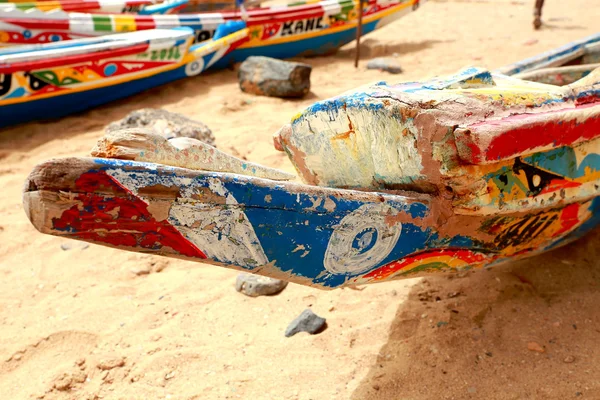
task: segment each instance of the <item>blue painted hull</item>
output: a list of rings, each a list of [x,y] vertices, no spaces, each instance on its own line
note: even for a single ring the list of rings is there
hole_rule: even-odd
[[[44,120],[58,118],[86,110],[127,97],[164,84],[186,77],[184,65],[176,69],[148,77],[101,88],[58,96],[8,105],[0,106],[0,128],[22,123],[38,120]]]
[[[223,266],[246,269],[252,272],[325,288],[331,288],[425,274],[434,271],[452,271],[485,265],[493,265],[564,244],[581,236],[600,223],[600,199],[583,202],[576,206],[587,211],[570,232],[560,235],[549,232],[540,248],[539,235],[522,235],[517,239],[513,233],[515,225],[520,228],[552,215],[561,225],[561,214],[570,207],[541,210],[527,215],[491,216],[464,216],[452,234],[444,233],[435,216],[435,198],[422,196],[418,199],[381,193],[332,189],[278,182],[236,175],[188,170],[153,164],[111,159],[65,159],[48,162],[37,167],[45,170],[42,188],[36,180],[39,173],[34,171],[28,189],[70,194],[74,206],[61,201],[62,215],[54,213],[51,221],[31,220],[44,233],[142,252],[149,252],[201,261],[208,260]],[[27,205],[39,213],[46,209],[58,210],[51,197],[34,196]],[[157,202],[170,211],[157,217],[150,209]],[[473,223],[480,225],[478,232],[489,235],[485,240],[473,236]],[[159,188],[177,188],[178,192],[164,191]],[[567,210],[566,221],[571,222],[572,215]],[[516,252],[514,245],[523,249]]]
[[[344,45],[356,39],[356,28],[352,28],[347,30],[293,42],[284,43],[272,45],[266,45],[258,47],[242,48],[236,49],[216,63],[212,68],[225,68],[237,62],[241,62],[251,56],[262,56],[281,59],[291,58],[301,56],[313,56],[330,54]],[[363,25],[363,35],[367,34],[374,31],[379,21],[377,20]]]

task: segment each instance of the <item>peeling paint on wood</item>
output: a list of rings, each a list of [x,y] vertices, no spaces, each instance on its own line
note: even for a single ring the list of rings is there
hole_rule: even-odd
[[[41,232],[139,252],[148,252],[210,263],[316,287],[332,288],[495,265],[548,250],[575,240],[600,224],[600,124],[599,69],[564,87],[532,82],[476,68],[468,68],[453,76],[428,81],[390,85],[380,83],[316,103],[296,116],[275,135],[275,146],[288,154],[306,185],[264,178],[286,178],[283,173],[257,166],[255,177],[229,172],[244,172],[243,161],[212,153],[210,148],[183,146],[146,136],[122,134],[118,140],[104,139],[94,154],[112,158],[74,158],[48,161],[33,169],[24,192],[24,206],[33,225]],[[547,54],[518,67],[527,71]],[[577,46],[564,47],[581,54],[582,42]],[[559,56],[572,60],[564,50]]]
[[[103,137],[92,150],[91,155],[97,157],[124,159],[161,164],[208,171],[234,173],[276,180],[286,180],[295,179],[294,175],[254,163],[245,161],[223,152],[199,140],[183,137],[168,139],[151,131],[137,128],[109,132]]]

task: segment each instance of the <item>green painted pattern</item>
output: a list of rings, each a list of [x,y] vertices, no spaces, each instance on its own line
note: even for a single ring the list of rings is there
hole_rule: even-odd
[[[94,30],[97,31],[112,31],[111,17],[107,16],[97,15],[92,15],[92,19],[94,24]]]
[[[81,82],[70,77],[67,77],[60,81],[57,75],[52,71],[48,70],[46,71],[31,72],[33,76],[43,81],[51,84],[58,87],[71,85],[77,83]]]

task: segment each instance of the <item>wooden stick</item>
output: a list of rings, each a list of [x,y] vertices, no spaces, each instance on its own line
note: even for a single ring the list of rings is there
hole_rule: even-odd
[[[358,0],[358,4],[359,8],[358,13],[358,20],[356,44],[356,49],[355,68],[358,68],[359,59],[360,55],[360,38],[362,34],[362,27],[363,5],[363,0]]]

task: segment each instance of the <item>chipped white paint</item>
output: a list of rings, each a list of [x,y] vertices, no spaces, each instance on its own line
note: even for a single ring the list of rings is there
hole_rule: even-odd
[[[169,221],[189,240],[206,254],[208,258],[219,262],[238,265],[249,265],[257,267],[267,264],[268,260],[253,228],[242,209],[236,206],[225,208],[213,205],[199,204],[176,204],[171,207]]]
[[[398,215],[399,210],[385,204],[365,204],[343,218],[335,228],[330,238],[324,257],[324,266],[327,271],[336,274],[358,274],[366,271],[382,262],[390,254],[401,235],[402,225],[398,222],[391,225],[386,221],[386,217]]]
[[[195,139],[183,137],[168,139],[151,131],[140,129],[125,129],[110,132],[100,139],[92,151],[92,156],[99,157],[128,159],[143,162],[156,163],[190,169],[219,172],[225,172],[276,180],[291,180],[295,176],[278,170],[242,160],[219,150],[214,147]]]
[[[319,186],[342,187],[370,187],[374,181],[382,181],[390,183],[409,183],[421,176],[422,161],[416,145],[417,130],[411,119],[402,119],[384,106],[376,112],[363,105],[359,107],[350,104],[345,108],[329,109],[307,114],[295,121],[290,128],[282,129],[278,141],[292,153],[298,169],[303,168],[296,163],[306,163]],[[380,98],[367,100],[381,103]]]
[[[217,204],[210,204],[199,202],[193,199],[200,191],[201,187],[196,186],[191,178],[159,175],[149,172],[138,172],[132,174],[122,169],[107,169],[107,174],[112,177],[131,192],[148,204],[153,203],[139,193],[139,189],[159,184],[169,187],[177,186],[182,194],[165,215],[170,223],[198,248],[210,258],[220,262],[238,265],[260,266],[269,263],[254,229],[233,195],[223,186],[222,182],[215,178],[209,179],[209,189],[216,195],[224,198],[224,202],[228,207],[226,208]],[[158,220],[162,218],[158,215],[154,215]]]
[[[221,181],[215,177],[208,180],[210,190],[215,194],[225,198],[225,202],[229,207],[225,208],[218,205],[212,204],[179,201],[170,208],[169,220],[184,236],[198,247],[210,258],[220,262],[238,265],[250,265],[257,267],[269,263],[267,258],[252,225],[234,197],[225,187]]]
[[[131,174],[127,171],[122,169],[107,169],[106,173],[116,181],[145,202],[148,203],[147,199],[139,194],[139,189],[159,184],[168,187],[178,187],[184,197],[189,197],[190,193],[190,186],[193,182],[192,178],[177,176],[170,176],[158,175],[151,172],[136,172],[136,174]],[[149,165],[147,169],[156,170],[156,165]]]

